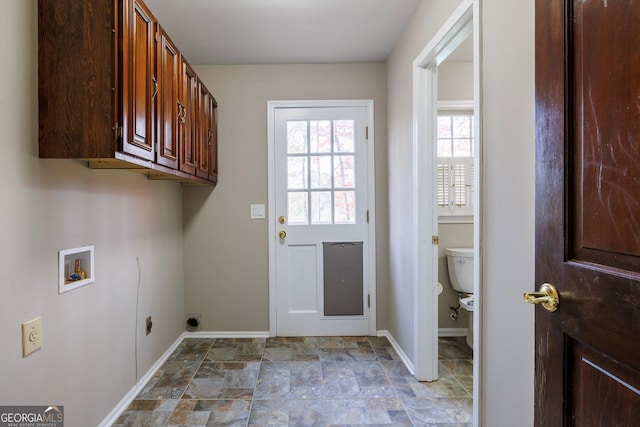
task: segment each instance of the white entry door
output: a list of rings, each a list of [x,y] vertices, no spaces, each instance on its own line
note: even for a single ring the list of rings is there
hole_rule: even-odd
[[[271,311],[275,310],[276,334],[280,336],[338,335],[368,335],[376,330],[371,321],[371,294],[375,288],[375,266],[372,260],[373,250],[370,233],[373,228],[370,209],[372,186],[369,168],[373,147],[368,139],[371,105],[344,106],[282,107],[272,109],[272,178],[270,225],[272,244],[272,265],[275,269]]]

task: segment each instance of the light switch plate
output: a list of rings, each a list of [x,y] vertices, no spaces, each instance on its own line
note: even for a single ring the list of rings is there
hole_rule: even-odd
[[[251,211],[251,219],[265,219],[265,205],[263,204],[252,204],[250,205]]]
[[[23,357],[25,357],[42,347],[42,325],[41,318],[40,316],[27,322],[22,323],[22,337]]]

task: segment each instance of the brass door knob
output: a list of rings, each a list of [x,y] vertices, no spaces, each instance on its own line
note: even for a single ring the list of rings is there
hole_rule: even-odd
[[[284,216],[280,216],[278,220],[280,224],[282,224],[286,223],[286,217]]]
[[[531,304],[541,304],[547,311],[553,312],[557,310],[559,303],[559,294],[556,288],[552,285],[548,283],[544,283],[540,288],[538,292],[529,292],[522,294],[525,301]]]
[[[278,237],[281,239],[285,239],[287,234],[286,231],[282,230],[278,233]]]

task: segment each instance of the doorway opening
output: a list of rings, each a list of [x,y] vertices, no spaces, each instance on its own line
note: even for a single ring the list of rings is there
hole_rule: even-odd
[[[479,0],[464,0],[413,62],[414,102],[414,224],[415,229],[414,244],[414,376],[421,381],[434,381],[438,379],[438,335],[466,333],[466,328],[472,322],[473,374],[473,419],[476,426],[479,419],[479,400],[481,324],[481,260],[480,256],[481,194],[480,180],[481,172],[480,49]],[[473,311],[458,309],[458,313],[472,316],[473,322],[459,318],[456,328],[439,328],[439,317],[452,315],[446,300],[440,303],[439,276],[443,278],[443,295],[457,298],[457,292],[452,289],[448,280],[446,257],[443,253],[446,246],[473,247]],[[451,160],[442,159],[442,150],[438,150],[438,112],[452,120],[456,116],[466,116],[465,122],[469,129],[471,141],[466,141],[467,155],[454,156],[452,146]],[[469,80],[453,87],[471,86],[465,95],[439,97],[439,85],[461,70],[466,70]],[[440,235],[446,227],[461,227],[472,234],[461,241],[459,237],[448,240]],[[455,194],[448,196],[444,192],[449,184]],[[446,182],[459,179],[457,190],[453,182]],[[452,172],[460,171],[459,176]]]

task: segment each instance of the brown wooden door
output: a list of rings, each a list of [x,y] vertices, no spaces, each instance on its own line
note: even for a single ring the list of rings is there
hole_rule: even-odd
[[[122,119],[123,135],[121,151],[149,160],[154,160],[153,121],[154,110],[153,105],[155,58],[155,19],[147,7],[141,1],[123,0],[123,27],[121,77],[122,87]]]
[[[181,78],[182,72],[180,54],[176,47],[163,29],[158,27],[158,70],[157,81],[158,85],[157,108],[157,136],[158,142],[156,163],[178,170],[178,124],[180,111],[179,105]]]
[[[559,307],[554,313],[536,305],[535,426],[640,426],[640,0],[536,0],[536,287],[546,282],[555,285],[559,292]]]
[[[180,123],[180,134],[179,149],[180,153],[179,160],[179,169],[184,172],[195,175],[197,163],[196,157],[197,143],[197,121],[198,91],[197,76],[189,64],[183,60],[182,63],[182,89]]]

